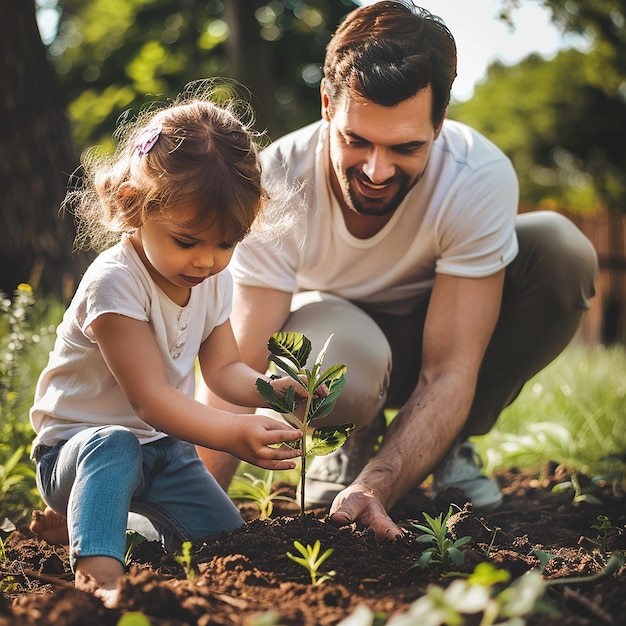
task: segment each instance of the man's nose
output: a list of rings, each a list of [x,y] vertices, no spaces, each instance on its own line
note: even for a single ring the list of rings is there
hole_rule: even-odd
[[[379,184],[384,182],[393,177],[395,171],[395,167],[387,150],[379,147],[374,147],[369,153],[362,169],[364,174],[368,177],[371,182],[375,184]]]

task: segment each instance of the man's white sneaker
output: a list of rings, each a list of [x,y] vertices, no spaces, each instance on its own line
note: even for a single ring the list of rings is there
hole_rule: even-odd
[[[502,494],[496,482],[482,473],[483,462],[475,451],[474,444],[466,440],[456,443],[433,473],[433,491],[437,493],[451,487],[455,487],[464,492],[475,508],[485,511],[494,510],[502,504]]]
[[[369,425],[351,434],[344,446],[327,455],[313,457],[306,472],[305,485],[305,509],[322,508],[330,507],[336,495],[353,482],[372,456],[374,447],[380,436],[384,434],[386,427],[385,415],[381,412]],[[297,489],[297,501],[300,502],[300,483]]]

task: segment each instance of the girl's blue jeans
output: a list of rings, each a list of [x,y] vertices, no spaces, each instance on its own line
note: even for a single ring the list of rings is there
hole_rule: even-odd
[[[118,425],[88,428],[45,452],[37,464],[37,483],[45,503],[57,512],[67,517],[70,542],[70,558],[73,566],[77,558],[91,556],[108,556],[124,562],[128,513],[132,511],[148,518],[159,532],[167,549],[178,549],[182,542],[230,531],[242,525],[243,521],[238,510],[200,460],[192,444],[167,437],[152,443],[142,445],[131,431]]]

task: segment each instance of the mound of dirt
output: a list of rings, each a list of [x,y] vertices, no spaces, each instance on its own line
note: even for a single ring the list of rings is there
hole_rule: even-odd
[[[549,467],[538,476],[512,470],[496,476],[505,494],[504,506],[496,512],[484,515],[465,504],[462,494],[451,490],[431,500],[427,489],[415,490],[394,509],[392,516],[410,532],[399,541],[378,541],[371,532],[353,527],[336,528],[327,521],[324,510],[300,515],[296,506],[277,502],[272,519],[260,520],[252,503],[240,507],[247,521],[239,530],[193,543],[188,569],[154,542],[144,542],[135,549],[129,574],[122,580],[119,609],[107,609],[91,595],[74,589],[66,547],[48,545],[24,529],[13,532],[6,541],[4,561],[0,561],[0,626],[115,626],[123,613],[142,612],[154,626],[254,625],[262,614],[266,623],[284,626],[332,626],[353,613],[362,604],[381,616],[379,624],[394,613],[406,611],[413,601],[425,594],[428,584],[447,586],[452,580],[440,566],[413,567],[426,546],[415,540],[418,532],[411,523],[424,523],[423,511],[432,516],[447,512],[451,502],[460,508],[447,525],[451,538],[469,535],[472,539],[461,548],[466,558],[454,571],[469,573],[482,561],[488,561],[516,578],[541,564],[532,551],[539,550],[555,555],[544,569],[544,578],[580,577],[601,572],[612,553],[626,552],[626,500],[623,492],[615,493],[607,484],[594,490],[595,501],[574,504],[572,492],[553,493],[551,486],[567,478],[559,468]],[[590,582],[573,582],[550,586],[544,600],[552,611],[526,616],[528,626],[615,626],[626,623],[626,566],[615,573]],[[321,570],[336,572],[330,580],[314,586],[307,571],[287,557],[296,540],[306,545],[319,540],[323,550],[334,549]],[[613,530],[598,532],[599,516],[605,516]],[[474,616],[467,624],[479,624]]]

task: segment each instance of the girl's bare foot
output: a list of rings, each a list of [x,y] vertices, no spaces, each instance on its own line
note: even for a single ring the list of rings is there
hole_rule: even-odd
[[[101,600],[106,608],[117,608],[119,604],[119,591],[117,581],[113,587],[99,586],[95,579],[90,575],[77,571],[75,575],[75,587],[80,590],[90,593]]]
[[[31,523],[29,527],[31,532],[51,544],[61,544],[65,545],[69,544],[69,537],[66,518],[47,506],[44,511],[37,510],[33,511]]]
[[[83,557],[78,559],[75,566],[75,588],[92,594],[101,600],[107,608],[116,608],[119,603],[119,589],[118,584],[124,573],[124,566],[114,558],[101,556],[93,557]]]

